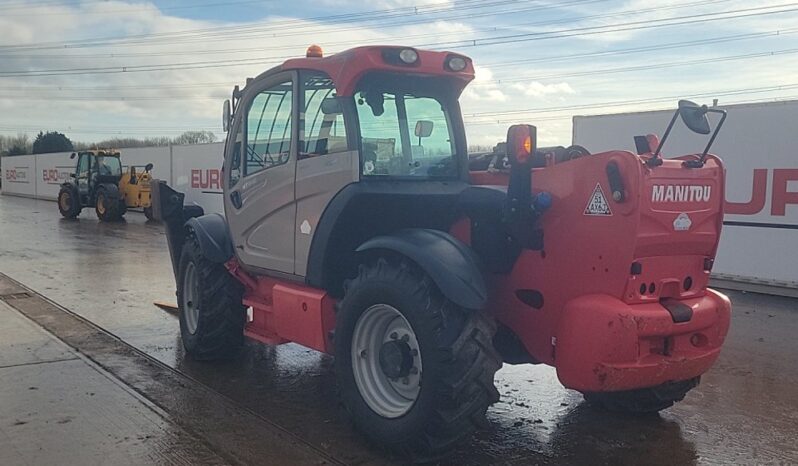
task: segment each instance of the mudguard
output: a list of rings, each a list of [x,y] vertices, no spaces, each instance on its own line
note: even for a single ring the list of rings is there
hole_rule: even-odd
[[[487,291],[483,276],[478,267],[476,257],[472,250],[466,245],[447,233],[430,229],[405,229],[387,236],[378,236],[367,241],[357,248],[358,252],[381,249],[397,252],[413,261],[427,273],[446,297],[456,304],[466,309],[479,310],[484,308],[487,301]]]
[[[210,261],[218,263],[224,263],[233,257],[234,253],[232,239],[226,222],[223,216],[217,213],[187,219],[185,227],[193,232],[199,243],[203,256]]]

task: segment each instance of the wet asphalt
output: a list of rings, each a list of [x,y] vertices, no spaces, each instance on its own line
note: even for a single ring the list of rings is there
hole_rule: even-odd
[[[89,208],[75,221],[61,219],[55,203],[0,195],[0,271],[82,317],[196,383],[282,429],[333,461],[348,464],[403,464],[403,460],[365,443],[351,427],[336,401],[332,358],[292,344],[273,347],[249,343],[238,359],[223,363],[199,363],[184,357],[176,317],[153,306],[153,301],[174,302],[174,280],[161,225],[147,222],[142,214],[130,212],[123,223],[101,224]],[[504,366],[495,379],[503,399],[488,411],[489,424],[443,464],[798,464],[798,300],[729,291],[734,306],[732,327],[719,361],[682,403],[658,416],[639,418],[614,416],[583,404],[580,394],[560,387],[553,369],[543,366]],[[228,448],[256,450],[264,446],[238,442]],[[180,397],[182,383],[175,382],[173,396]]]

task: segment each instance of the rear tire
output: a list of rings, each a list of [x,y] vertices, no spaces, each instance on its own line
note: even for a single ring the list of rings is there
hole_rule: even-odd
[[[74,189],[67,187],[62,187],[59,192],[58,199],[58,203],[59,211],[64,218],[72,219],[77,217],[81,211],[80,201]]]
[[[98,219],[105,222],[111,222],[120,220],[125,213],[124,202],[114,195],[105,189],[98,189],[96,196],[96,202],[95,209]]]
[[[592,405],[600,407],[609,411],[637,415],[653,414],[670,407],[684,398],[689,390],[699,385],[700,377],[683,381],[672,382],[649,388],[615,392],[605,392],[583,393],[585,400]]]
[[[234,278],[222,264],[211,262],[203,256],[196,238],[191,235],[186,239],[180,258],[177,295],[180,312],[179,320],[183,345],[188,354],[196,360],[212,360],[229,358],[235,355],[243,344],[246,313],[245,307],[242,303],[243,293],[243,285]]]
[[[419,460],[432,460],[445,454],[485,422],[486,409],[500,398],[493,382],[495,373],[501,366],[501,359],[491,344],[496,327],[492,320],[480,312],[461,309],[443,296],[429,277],[409,262],[390,263],[381,258],[375,265],[361,266],[358,277],[347,283],[345,296],[339,304],[335,334],[335,362],[340,396],[356,427],[373,442]],[[385,363],[391,361],[403,361],[395,366]]]

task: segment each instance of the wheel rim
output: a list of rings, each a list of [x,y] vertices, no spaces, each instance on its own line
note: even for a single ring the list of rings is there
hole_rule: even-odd
[[[70,197],[69,193],[65,192],[63,192],[61,196],[60,203],[60,205],[63,211],[68,211],[70,208],[71,204]]]
[[[102,193],[98,196],[97,203],[97,209],[99,213],[104,214],[106,210],[105,205],[105,197]]]
[[[199,295],[199,285],[197,279],[196,268],[193,262],[188,262],[184,276],[183,289],[183,297],[182,310],[184,314],[184,318],[188,332],[192,335],[196,333],[199,319],[199,307],[198,303]]]
[[[422,372],[422,359],[416,335],[406,318],[395,308],[386,304],[378,304],[368,308],[359,318],[353,332],[351,354],[355,382],[364,401],[377,414],[386,418],[397,418],[409,412],[416,400],[420,391]]]

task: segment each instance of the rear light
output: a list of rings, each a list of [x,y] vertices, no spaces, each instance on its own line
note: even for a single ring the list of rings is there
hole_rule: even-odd
[[[536,147],[536,127],[529,125],[513,125],[508,129],[507,146],[507,155],[511,163],[516,163],[525,164],[531,158],[535,151]]]
[[[446,69],[451,71],[458,72],[462,71],[467,67],[467,62],[465,58],[459,56],[451,55],[446,58],[445,65]]]

